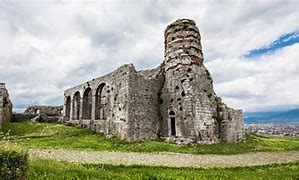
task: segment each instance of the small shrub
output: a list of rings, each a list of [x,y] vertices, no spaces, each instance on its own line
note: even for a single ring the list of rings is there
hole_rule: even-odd
[[[0,177],[4,179],[11,180],[21,180],[26,179],[27,170],[28,166],[28,159],[27,152],[14,150],[8,150],[0,149]]]

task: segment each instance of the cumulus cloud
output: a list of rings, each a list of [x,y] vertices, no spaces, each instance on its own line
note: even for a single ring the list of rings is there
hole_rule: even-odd
[[[299,31],[299,26],[297,22],[299,18],[298,3],[294,1],[275,0],[257,1],[235,1],[231,0],[219,1],[162,1],[158,0],[138,1],[98,1],[78,2],[80,1],[0,1],[0,81],[7,84],[16,110],[21,110],[32,104],[62,104],[63,94],[64,89],[109,72],[121,65],[127,63],[134,63],[138,69],[152,68],[159,65],[163,59],[164,44],[163,33],[166,25],[179,18],[191,18],[195,20],[201,32],[205,61],[214,78],[216,91],[229,105],[247,110],[273,109],[279,107],[292,107],[299,104],[297,94],[298,88],[298,66],[295,61],[298,57],[298,48],[296,44],[269,55],[252,59],[243,58],[243,55],[253,50],[267,46],[283,35]]]
[[[298,61],[299,57],[299,44],[294,44],[294,45],[286,47],[272,54],[268,54],[255,59],[237,58],[239,59],[217,59],[206,64],[208,68],[212,71],[212,74],[216,80],[215,87],[216,91],[227,101],[234,107],[240,107],[248,111],[265,110],[283,108],[289,108],[298,107],[299,101],[298,87],[299,81],[299,65]]]

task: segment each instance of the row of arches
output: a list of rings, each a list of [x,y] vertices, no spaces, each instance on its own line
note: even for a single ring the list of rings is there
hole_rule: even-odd
[[[72,99],[69,95],[66,99],[65,106],[65,117],[67,121],[73,119],[71,120],[87,119],[91,119],[92,115],[93,95],[93,90],[89,87],[87,88],[86,88],[83,94],[82,101],[81,100],[81,96],[79,91],[75,92]],[[109,115],[110,109],[110,98],[109,93],[110,93],[106,84],[102,83],[103,84],[100,84],[96,90],[95,95],[95,119],[106,120]],[[82,111],[81,117],[80,118],[80,113],[81,109]]]

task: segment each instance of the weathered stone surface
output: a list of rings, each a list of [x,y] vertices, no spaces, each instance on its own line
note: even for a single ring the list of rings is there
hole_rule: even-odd
[[[52,106],[40,105],[38,106],[31,106],[26,109],[23,114],[23,116],[19,115],[17,116],[24,117],[29,117],[32,115],[36,115],[32,118],[30,118],[30,120],[35,121],[41,121],[50,122],[61,121],[63,117],[62,118],[63,112],[63,106]]]
[[[36,114],[20,113],[13,112],[12,117],[12,122],[20,122],[27,121],[37,116],[36,115]]]
[[[2,128],[5,122],[9,122],[11,121],[12,111],[12,104],[9,98],[9,94],[5,86],[5,83],[0,83],[0,129]]]
[[[149,70],[137,71],[132,64],[124,65],[111,73],[66,90],[64,94],[64,121],[66,122],[80,125],[108,135],[115,135],[123,139],[132,140],[154,139],[159,137],[164,138],[170,141],[183,144],[187,143],[216,143],[222,140],[229,142],[237,142],[245,139],[245,133],[241,110],[235,110],[226,106],[216,94],[213,89],[212,79],[209,72],[205,67],[203,63],[203,56],[201,44],[200,33],[193,20],[185,19],[181,19],[176,21],[168,26],[165,31],[165,54],[163,63],[157,68]]]

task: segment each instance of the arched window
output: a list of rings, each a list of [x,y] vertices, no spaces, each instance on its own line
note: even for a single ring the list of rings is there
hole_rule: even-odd
[[[40,109],[35,109],[35,114],[40,114]]]
[[[169,114],[171,116],[175,116],[175,112],[174,111],[170,111]]]
[[[81,103],[81,99],[80,92],[78,91],[74,94],[73,101],[73,120],[79,120],[80,118],[80,113]]]
[[[91,119],[92,103],[92,92],[91,88],[87,88],[83,94],[83,104],[82,109],[83,107],[82,112],[82,119]]]
[[[110,105],[110,92],[108,88],[105,83],[103,83],[99,85],[96,91],[96,95],[95,110],[95,119],[100,120],[106,120],[109,115]]]
[[[176,136],[176,127],[175,112],[174,111],[170,111],[169,113],[170,123],[170,128],[171,132],[170,135],[172,136]]]
[[[70,120],[70,116],[71,102],[71,98],[69,95],[66,100],[66,104],[65,115],[66,120],[69,121]]]

